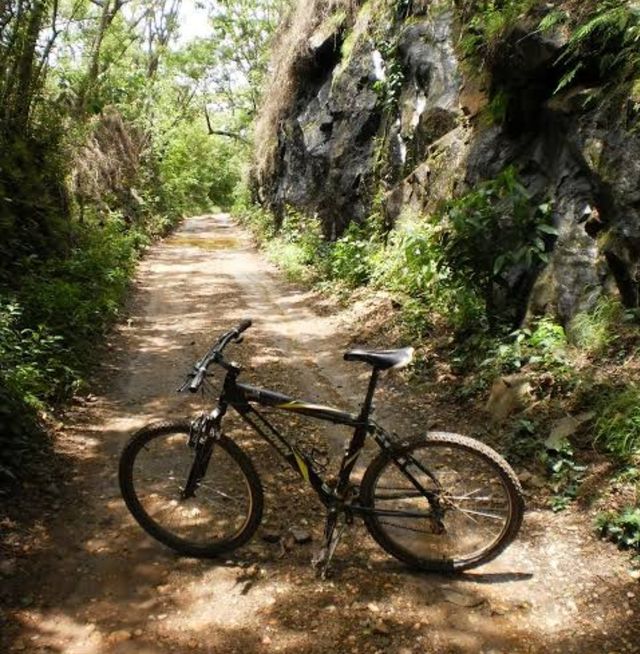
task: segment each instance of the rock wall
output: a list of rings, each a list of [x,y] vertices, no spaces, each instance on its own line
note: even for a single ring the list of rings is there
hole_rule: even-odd
[[[268,172],[256,170],[257,195],[278,214],[286,204],[319,216],[327,238],[337,238],[351,221],[364,222],[374,206],[381,206],[390,227],[404,211],[428,213],[441,201],[496,175],[508,165],[515,165],[534,203],[551,200],[558,236],[546,268],[530,270],[523,303],[529,315],[550,311],[565,322],[578,312],[589,308],[604,290],[617,288],[625,304],[638,307],[640,270],[640,136],[631,105],[617,113],[596,104],[585,110],[584,97],[593,90],[583,84],[555,94],[560,74],[555,63],[566,44],[566,34],[546,35],[526,24],[512,29],[492,55],[490,75],[482,74],[461,61],[457,49],[459,33],[456,9],[452,2],[402,3],[392,12],[388,4],[369,0],[349,18],[321,20],[307,40],[304,69],[314,74],[299,75],[293,96],[278,121],[274,165]],[[500,120],[487,120],[489,103],[498,96],[504,98]]]

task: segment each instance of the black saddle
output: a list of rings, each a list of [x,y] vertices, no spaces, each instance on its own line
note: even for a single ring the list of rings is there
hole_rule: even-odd
[[[361,361],[369,364],[377,369],[382,370],[393,368],[397,369],[406,367],[413,359],[414,348],[410,347],[391,350],[368,350],[356,349],[348,351],[344,354],[345,361]]]

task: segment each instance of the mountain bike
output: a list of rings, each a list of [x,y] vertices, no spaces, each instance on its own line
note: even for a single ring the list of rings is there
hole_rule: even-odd
[[[193,368],[180,390],[198,391],[210,374],[209,369],[214,364],[225,371],[217,406],[189,421],[152,423],[136,432],[125,446],[120,459],[119,479],[122,495],[131,514],[149,535],[181,554],[196,557],[215,557],[236,549],[250,540],[260,523],[263,509],[263,487],[251,459],[223,430],[223,421],[230,407],[294,469],[313,489],[327,510],[322,546],[312,561],[324,578],[344,528],[360,517],[373,538],[385,551],[408,565],[430,571],[462,571],[490,561],[515,539],[523,519],[524,503],[519,481],[507,462],[491,448],[469,437],[445,432],[431,432],[406,439],[389,432],[372,419],[372,402],[381,371],[406,367],[413,359],[413,348],[380,351],[357,349],[346,352],[343,359],[368,364],[372,369],[364,400],[358,414],[295,399],[284,394],[238,382],[241,366],[224,358],[224,350],[229,344],[242,342],[242,333],[252,325],[249,319],[223,334]],[[266,410],[292,413],[353,428],[353,435],[346,443],[336,480],[323,479],[323,467],[312,454],[283,434],[267,419]],[[357,484],[352,474],[368,437],[380,447]]]

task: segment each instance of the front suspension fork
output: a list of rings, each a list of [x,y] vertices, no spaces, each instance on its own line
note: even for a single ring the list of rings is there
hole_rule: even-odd
[[[181,492],[181,499],[185,500],[193,497],[207,471],[210,460],[212,455],[217,433],[219,433],[219,424],[216,424],[218,415],[214,415],[207,417],[202,417],[197,419],[192,426],[192,432],[189,439],[189,446],[194,448],[195,453],[185,485]]]

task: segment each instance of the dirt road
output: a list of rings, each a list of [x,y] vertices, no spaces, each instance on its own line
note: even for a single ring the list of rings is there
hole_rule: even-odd
[[[529,510],[521,538],[494,563],[456,578],[412,573],[379,551],[361,526],[354,527],[339,547],[333,579],[317,582],[308,564],[322,529],[322,512],[310,493],[272,457],[267,448],[234,425],[230,430],[253,454],[266,488],[265,523],[252,542],[226,561],[181,560],[146,536],[129,518],[118,493],[116,472],[119,451],[131,432],[151,419],[190,415],[199,401],[173,393],[184,373],[217,333],[249,315],[255,324],[234,353],[248,368],[244,377],[313,400],[355,407],[364,387],[366,368],[343,362],[341,354],[350,341],[353,314],[319,313],[310,295],[286,285],[226,215],[190,218],[176,235],[151,249],[141,264],[131,298],[129,319],[114,335],[89,397],[66,415],[57,446],[73,467],[69,480],[51,491],[56,498],[32,527],[39,537],[27,549],[16,543],[11,562],[1,568],[0,651],[78,654],[130,654],[268,652],[492,653],[541,652],[640,652],[640,587],[628,571],[628,557],[592,538],[590,518],[574,509],[559,515],[543,510]],[[426,408],[409,412],[408,407],[424,404],[401,384],[384,384],[379,402],[379,417],[391,420],[390,398],[399,399],[398,425],[424,427]],[[314,538],[310,545],[293,545],[285,535],[292,526],[308,530]],[[329,453],[336,451],[345,435],[334,431],[314,434],[327,440]],[[281,534],[286,545],[265,542],[265,531]]]

